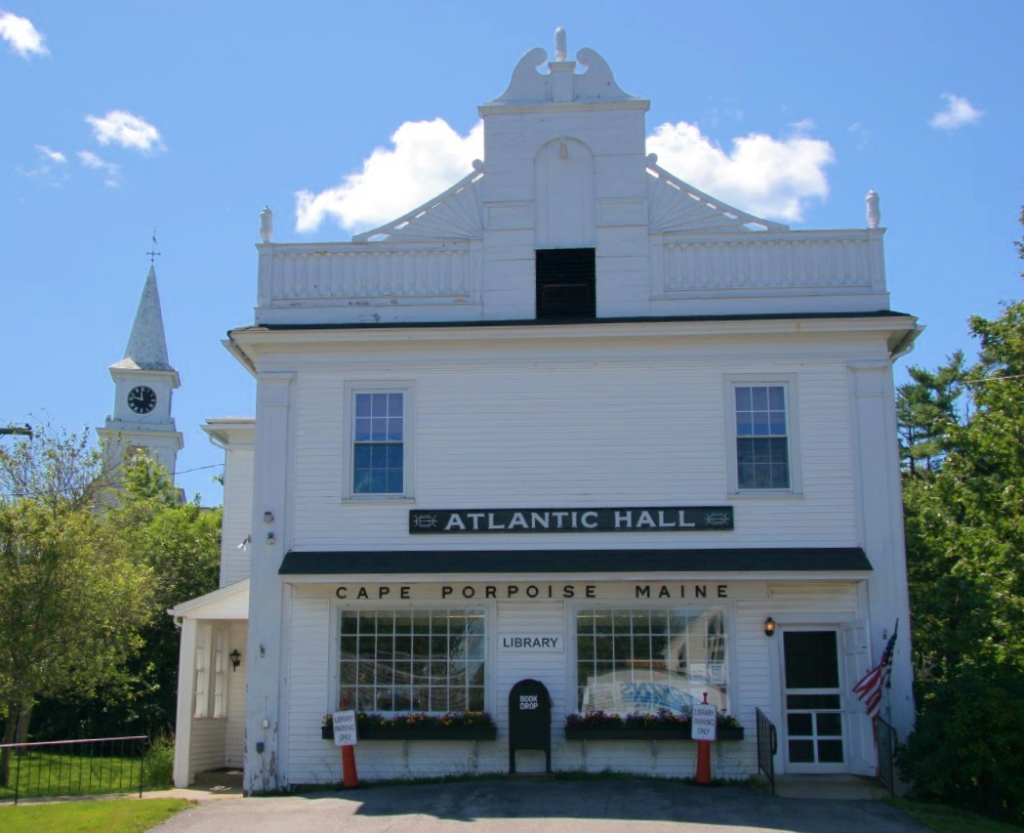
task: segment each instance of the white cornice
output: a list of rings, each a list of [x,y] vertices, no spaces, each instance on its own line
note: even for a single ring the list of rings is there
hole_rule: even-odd
[[[916,319],[908,315],[862,316],[844,316],[671,320],[654,320],[541,325],[526,320],[521,324],[488,325],[309,328],[281,329],[249,327],[229,332],[230,342],[245,360],[252,361],[254,353],[262,348],[274,348],[361,344],[496,341],[643,339],[674,337],[809,335],[828,333],[844,333],[883,334],[904,341],[906,332],[918,330]]]

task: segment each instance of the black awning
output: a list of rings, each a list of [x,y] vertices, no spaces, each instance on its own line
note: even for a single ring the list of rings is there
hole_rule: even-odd
[[[612,572],[632,573],[741,572],[827,572],[871,571],[872,567],[862,548],[844,548],[669,549],[571,550],[410,550],[288,552],[278,572],[282,575],[505,574],[581,574]]]

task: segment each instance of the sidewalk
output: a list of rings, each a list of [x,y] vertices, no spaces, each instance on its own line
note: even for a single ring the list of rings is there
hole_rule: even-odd
[[[186,788],[173,788],[156,791],[148,791],[143,793],[143,799],[164,798],[176,798],[199,802],[227,799],[242,798],[242,770],[221,771],[200,773],[196,777],[195,783]]]

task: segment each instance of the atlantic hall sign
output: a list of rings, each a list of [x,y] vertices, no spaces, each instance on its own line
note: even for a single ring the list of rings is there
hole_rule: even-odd
[[[409,534],[490,534],[571,532],[578,533],[645,532],[729,531],[733,529],[733,510],[732,506],[656,507],[539,509],[505,509],[411,510],[409,514]]]

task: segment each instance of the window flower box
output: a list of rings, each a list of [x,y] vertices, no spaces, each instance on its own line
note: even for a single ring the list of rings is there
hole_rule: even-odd
[[[458,741],[481,741],[496,740],[497,729],[490,715],[485,712],[456,712],[439,716],[420,713],[398,715],[391,717],[362,713],[357,714],[357,736],[360,741],[387,740]],[[327,714],[322,723],[322,738],[333,739],[333,723]]]
[[[625,717],[601,712],[593,712],[582,715],[569,715],[565,728],[566,740],[610,740],[623,741],[668,740],[691,741],[691,725],[688,715],[675,715],[663,710],[655,714],[632,714]],[[744,739],[744,729],[733,716],[719,715],[717,729],[717,741],[736,741]]]
[[[438,726],[398,726],[377,726],[359,727],[358,732],[359,740],[401,740],[462,741],[495,740],[498,734],[495,725],[453,726],[442,727]]]

